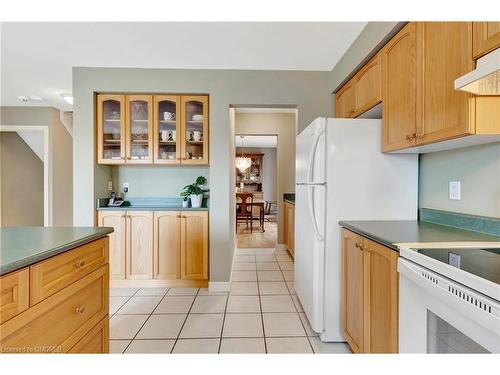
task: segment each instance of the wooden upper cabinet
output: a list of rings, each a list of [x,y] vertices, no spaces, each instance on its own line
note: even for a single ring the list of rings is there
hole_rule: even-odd
[[[354,77],[355,90],[355,112],[354,116],[356,117],[370,109],[376,105],[381,101],[381,67],[379,55],[378,53],[369,61],[362,68]]]
[[[473,99],[468,93],[454,89],[454,83],[455,79],[473,70],[472,47],[472,22],[418,22],[417,27],[418,82],[417,93],[417,144],[422,145],[473,133],[473,122],[471,125],[470,106]]]
[[[154,164],[180,164],[181,160],[181,153],[182,135],[180,115],[180,96],[166,95],[158,95],[154,97]]]
[[[370,240],[364,238],[364,252],[365,256],[364,291],[365,320],[364,329],[364,351],[368,353],[398,353],[398,280],[397,263],[398,253],[391,249]]]
[[[177,211],[156,211],[154,214],[154,265],[153,279],[180,279],[180,252],[181,248],[180,237],[181,232],[180,225],[181,213]]]
[[[125,262],[126,256],[126,211],[108,211],[104,210],[102,211],[98,211],[98,227],[113,227],[113,232],[108,235],[109,241],[109,249],[110,279],[123,280],[126,278],[126,266]]]
[[[342,264],[343,268],[342,277],[343,284],[342,317],[343,332],[353,352],[360,353],[364,353],[364,266],[363,237],[356,234],[343,228],[342,233]]]
[[[476,59],[500,47],[500,22],[473,22],[473,57]]]
[[[356,110],[355,97],[355,87],[354,80],[352,79],[346,83],[336,94],[335,101],[336,99],[336,111],[335,116],[338,118],[353,118]]]
[[[99,94],[97,98],[97,159],[99,164],[123,164],[125,161],[126,138],[125,113],[125,95],[115,95]]]
[[[153,159],[153,97],[150,95],[126,95],[126,160],[127,164],[145,164],[152,163]]]
[[[185,280],[204,280],[208,279],[208,216],[208,211],[186,211],[181,213],[181,278]]]
[[[209,97],[205,95],[130,95],[98,94],[96,103],[97,107],[97,164],[184,164],[207,165],[209,161]]]
[[[181,156],[182,164],[190,164],[197,165],[208,164],[209,153],[208,152],[209,137],[208,114],[208,96],[181,96],[182,141]]]
[[[126,268],[126,279],[152,279],[153,273],[153,211],[127,211],[126,240],[127,240]]]
[[[294,248],[295,240],[294,236],[295,232],[295,205],[285,202],[284,205],[284,231],[285,243],[287,248],[292,256],[294,257]]]
[[[382,116],[383,120],[382,133],[382,151],[391,151],[409,147],[415,144],[416,134],[416,109],[417,75],[416,32],[416,24],[411,22],[407,25],[388,42],[381,51],[382,67],[382,97],[383,103]]]

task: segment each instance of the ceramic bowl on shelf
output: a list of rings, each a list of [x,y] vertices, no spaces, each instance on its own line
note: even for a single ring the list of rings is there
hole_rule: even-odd
[[[192,120],[195,121],[203,121],[204,118],[203,115],[199,115],[200,114],[196,115],[193,115]]]

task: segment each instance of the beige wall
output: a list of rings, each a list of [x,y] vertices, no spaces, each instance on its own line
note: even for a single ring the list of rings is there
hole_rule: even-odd
[[[47,126],[49,135],[48,181],[49,199],[49,222],[52,222],[54,226],[71,226],[73,223],[73,171],[72,156],[73,140],[67,129],[64,126],[60,119],[60,111],[54,108],[48,107],[0,107],[0,124],[5,125],[28,126]]]
[[[43,163],[16,132],[0,132],[0,163],[1,221],[1,226],[43,226],[44,222],[44,203],[43,188],[44,184],[43,171]]]
[[[295,192],[295,141],[297,132],[296,117],[296,113],[239,113],[237,112],[235,116],[235,133],[249,135],[277,135],[278,140],[277,145],[277,191],[278,213],[278,242],[283,244],[283,193]]]

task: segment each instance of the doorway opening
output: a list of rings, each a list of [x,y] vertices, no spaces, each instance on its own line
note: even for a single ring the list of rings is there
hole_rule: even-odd
[[[233,160],[234,178],[235,236],[236,248],[271,248],[275,249],[284,245],[284,216],[283,199],[284,195],[295,191],[295,142],[297,131],[297,109],[293,107],[239,107],[235,106],[230,110],[231,120],[234,125],[234,156]]]
[[[50,212],[48,178],[49,171],[48,166],[48,126],[17,126],[1,125],[0,130],[1,171],[0,186],[0,226],[50,226]]]
[[[237,210],[236,215],[237,248],[272,248],[277,246],[277,153],[278,135],[260,135],[236,134],[235,139],[235,181]]]

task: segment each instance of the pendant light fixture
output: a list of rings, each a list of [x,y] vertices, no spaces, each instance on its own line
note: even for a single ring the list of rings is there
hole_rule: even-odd
[[[241,142],[241,155],[240,157],[236,157],[235,161],[235,165],[238,170],[242,173],[243,173],[251,166],[252,162],[251,158],[247,157],[244,157],[243,150],[243,144],[244,136],[240,136]]]

